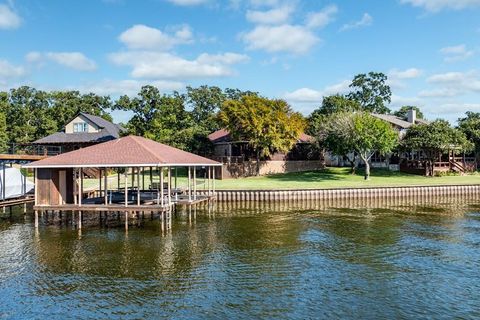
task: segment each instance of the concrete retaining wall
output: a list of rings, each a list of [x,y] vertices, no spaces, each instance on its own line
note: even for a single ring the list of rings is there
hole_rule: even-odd
[[[217,201],[221,202],[252,201],[268,202],[277,201],[285,201],[289,202],[294,201],[331,201],[360,200],[365,199],[369,200],[382,199],[400,199],[405,197],[422,199],[444,197],[467,196],[476,196],[480,195],[480,185],[460,185],[456,186],[429,186],[407,187],[397,187],[342,189],[322,189],[300,190],[283,190],[279,191],[271,190],[217,190]]]

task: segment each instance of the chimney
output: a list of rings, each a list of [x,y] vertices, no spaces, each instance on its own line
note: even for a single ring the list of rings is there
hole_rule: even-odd
[[[416,120],[416,110],[412,108],[408,110],[407,115],[407,121],[410,123],[415,124]]]

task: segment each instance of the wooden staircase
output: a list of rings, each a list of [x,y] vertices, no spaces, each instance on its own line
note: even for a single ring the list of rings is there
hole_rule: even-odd
[[[83,172],[85,177],[90,178],[99,178],[101,173],[100,174],[100,169],[96,168],[83,168]]]
[[[465,164],[464,163],[453,160],[451,160],[449,161],[451,170],[455,172],[463,174],[463,173],[467,172],[467,169]]]

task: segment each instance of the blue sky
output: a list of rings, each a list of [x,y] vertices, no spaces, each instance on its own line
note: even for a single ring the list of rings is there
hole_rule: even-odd
[[[162,92],[181,91],[188,85],[196,86],[204,84],[253,90],[266,96],[286,99],[294,109],[307,114],[321,103],[322,96],[347,91],[349,82],[355,74],[376,71],[387,73],[393,93],[391,109],[407,104],[420,106],[430,119],[441,117],[454,121],[467,110],[480,111],[480,0],[348,0],[338,1],[262,0],[86,0],[82,1],[0,0],[0,89],[4,90],[21,85],[28,85],[47,90],[75,89],[85,92],[91,91],[116,97],[122,94],[134,95],[143,84],[157,85]],[[115,121],[127,121],[128,114],[114,113]]]

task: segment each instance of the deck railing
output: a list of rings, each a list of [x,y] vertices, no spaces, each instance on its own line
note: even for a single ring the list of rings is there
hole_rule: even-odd
[[[62,147],[60,146],[45,145],[29,144],[10,144],[7,149],[7,154],[22,154],[31,155],[50,156],[54,156],[62,153]]]

